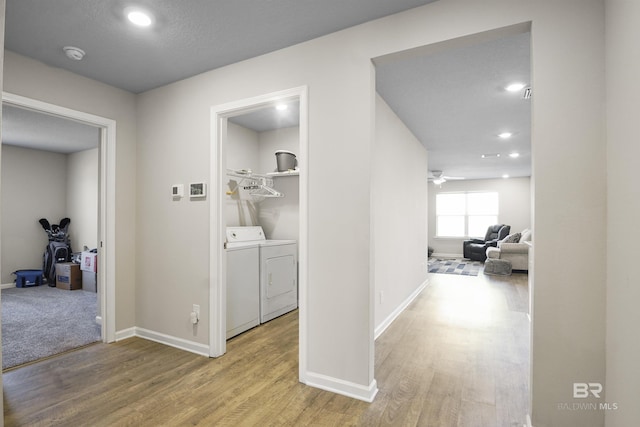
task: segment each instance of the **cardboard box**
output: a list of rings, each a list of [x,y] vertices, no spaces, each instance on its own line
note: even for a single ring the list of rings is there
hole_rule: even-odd
[[[86,252],[82,251],[81,256],[80,267],[82,271],[97,272],[97,253],[91,252]]]
[[[70,290],[82,289],[82,276],[79,264],[71,263],[56,263],[56,287],[61,289]]]

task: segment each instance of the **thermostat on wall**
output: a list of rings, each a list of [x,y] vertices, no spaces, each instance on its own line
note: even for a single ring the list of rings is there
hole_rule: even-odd
[[[184,188],[183,184],[177,184],[172,186],[172,197],[176,198],[180,198],[184,196]]]
[[[198,182],[196,183],[190,183],[189,185],[190,197],[195,198],[201,198],[206,197],[206,187],[204,182]]]

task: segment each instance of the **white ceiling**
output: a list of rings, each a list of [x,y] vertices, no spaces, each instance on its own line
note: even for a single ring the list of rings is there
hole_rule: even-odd
[[[523,100],[523,91],[509,93],[504,87],[513,82],[530,83],[530,32],[473,44],[426,53],[407,54],[388,62],[382,62],[376,66],[377,91],[428,150],[429,170],[442,170],[445,175],[469,179],[494,178],[506,174],[512,177],[531,176],[531,125],[531,99]],[[498,134],[509,131],[514,135],[507,140],[499,138]],[[482,158],[482,154],[500,154],[499,158]],[[520,153],[518,159],[509,157],[509,153]]]
[[[155,22],[149,30],[134,28],[125,21],[123,9],[133,3],[129,0],[60,0],[44,2],[40,0],[7,0],[5,47],[15,52],[134,93],[138,93],[213,69],[289,46],[371,20],[426,4],[435,0],[233,0],[190,0],[188,4],[171,0],[138,0],[134,3],[152,12]],[[471,178],[491,178],[507,173],[513,176],[530,176],[530,102],[507,96],[502,87],[513,78],[529,84],[529,39],[527,34],[495,41],[377,64],[377,88],[381,95],[429,151],[429,168],[443,170],[445,175]],[[50,128],[38,135],[33,132],[44,125],[25,124],[25,117],[18,119],[20,110],[3,114],[3,142],[45,139],[54,133]],[[478,159],[479,154],[490,152],[506,153],[513,149],[523,154],[517,161],[504,156],[498,161]],[[72,61],[64,55],[62,48],[70,44],[86,51],[83,61]],[[275,126],[250,120],[251,116],[243,117],[245,125],[261,130]],[[513,130],[514,136],[509,142],[499,141],[495,135],[505,129]],[[69,125],[69,133],[78,130],[77,123],[58,123],[58,128]],[[17,120],[30,134],[19,135]],[[59,140],[70,141],[76,137],[69,134]],[[50,140],[48,150],[58,150]],[[75,148],[61,147],[67,152]]]
[[[165,0],[6,0],[6,33],[5,46],[10,50],[135,93],[142,92],[213,69],[270,52],[378,18],[429,3],[435,0],[193,0],[186,1]],[[124,9],[132,4],[148,10],[154,16],[155,24],[149,29],[133,28],[124,17]],[[83,61],[71,61],[62,53],[63,46],[75,46],[87,52]]]
[[[234,123],[257,132],[262,132],[277,129],[299,126],[299,100],[283,103],[278,103],[278,105],[285,105],[287,109],[279,110],[273,106],[268,106],[252,112],[232,117],[229,120]]]
[[[46,114],[12,106],[3,105],[2,112],[2,143],[4,144],[39,150],[50,151],[67,154],[98,147],[100,135],[97,127],[92,126]]]

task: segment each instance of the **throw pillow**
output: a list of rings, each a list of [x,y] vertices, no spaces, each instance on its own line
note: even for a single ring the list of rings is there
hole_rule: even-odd
[[[520,239],[521,235],[521,233],[517,232],[518,233],[511,234],[506,237],[501,241],[504,243],[518,243]]]
[[[530,230],[525,230],[527,231],[523,232],[520,240],[521,244],[523,242],[530,241],[531,239],[531,234],[532,234]]]

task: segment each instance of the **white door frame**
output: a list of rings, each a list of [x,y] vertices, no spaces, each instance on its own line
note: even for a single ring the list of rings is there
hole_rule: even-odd
[[[308,212],[308,86],[299,87],[218,105],[211,108],[211,157],[210,162],[212,197],[210,203],[210,305],[209,327],[210,357],[222,356],[226,351],[226,252],[224,248],[226,222],[224,213],[225,193],[223,186],[226,182],[226,162],[227,118],[257,110],[280,101],[298,99],[300,103],[300,152],[298,158],[300,173],[300,233],[298,245],[299,249],[299,377],[301,382],[305,382],[307,361],[307,332]]]
[[[99,286],[102,322],[101,320],[101,333],[103,342],[115,342],[115,273],[116,269],[115,252],[115,188],[116,176],[115,161],[116,121],[14,94],[3,92],[2,97],[3,104],[5,104],[71,120],[98,127],[100,131],[99,222],[99,237],[100,243],[98,249],[100,267],[98,271],[98,282],[103,286]]]

